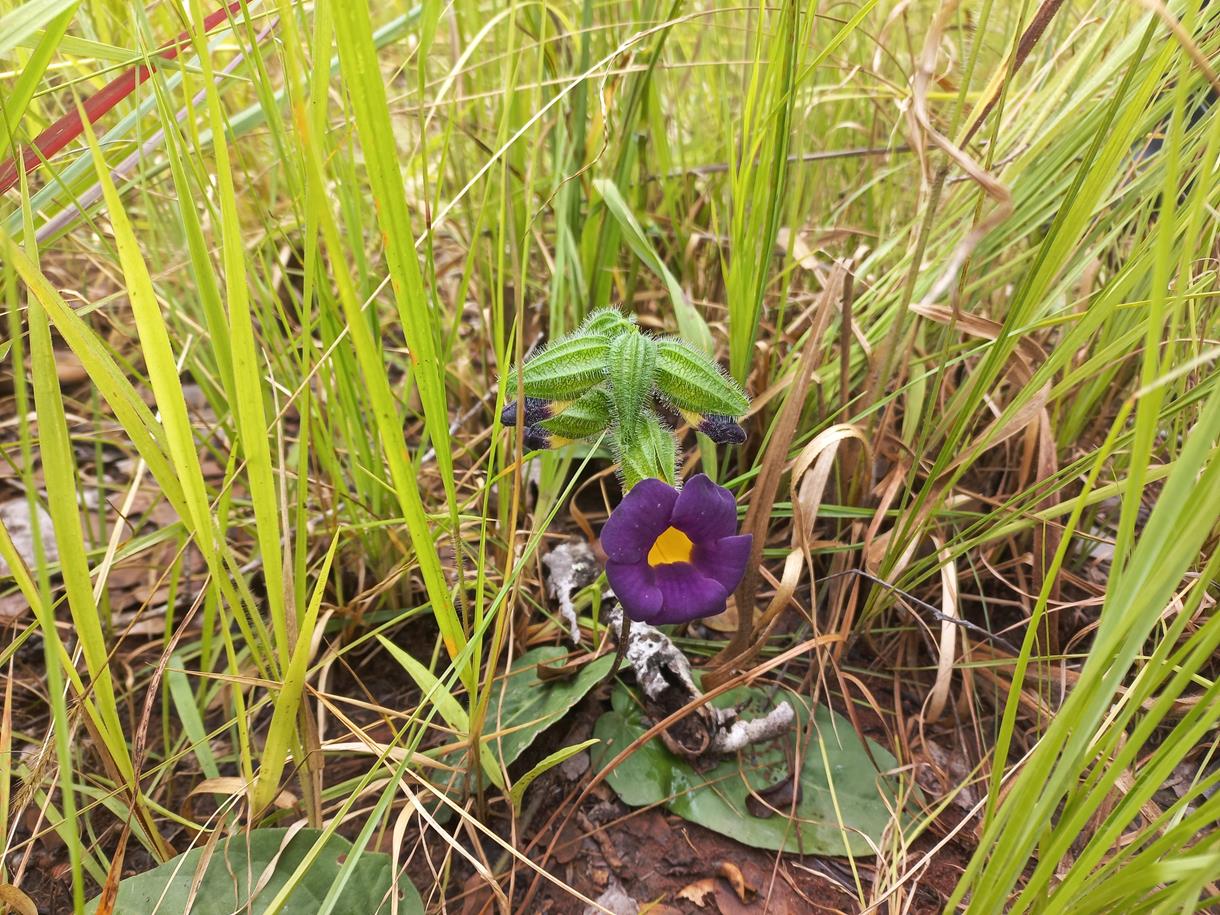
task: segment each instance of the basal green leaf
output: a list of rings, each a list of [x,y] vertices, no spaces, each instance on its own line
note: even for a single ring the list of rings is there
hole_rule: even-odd
[[[664,805],[684,818],[755,848],[837,856],[874,854],[889,823],[898,787],[896,781],[880,772],[897,766],[891,753],[870,740],[866,750],[850,722],[821,705],[816,708],[811,724],[801,699],[787,691],[744,688],[729,691],[713,701],[717,707],[745,704],[745,716],[753,718],[786,698],[797,711],[798,726],[787,736],[722,759],[708,771],[698,772],[688,762],[672,754],[657,737],[647,742],[611,771],[607,781],[624,802],[632,806]],[[645,719],[622,686],[615,691],[614,709],[600,717],[593,734],[602,741],[593,751],[593,767],[600,769],[646,731]],[[762,792],[790,777],[789,766],[799,739],[802,764],[795,815],[754,816],[746,802],[751,792]]]
[[[458,701],[439,679],[424,665],[403,649],[379,634],[378,640],[409,674],[423,693],[423,704],[433,704],[448,726],[461,736],[469,735],[471,729],[467,713]],[[498,787],[504,788],[502,771],[487,746],[483,744],[480,748],[480,761],[489,779]]]
[[[583,742],[565,747],[547,756],[514,783],[510,791],[510,799],[514,808],[519,811],[524,794],[533,781],[553,767],[561,763],[598,742],[596,738],[592,738]]]
[[[489,741],[506,767],[515,761],[544,730],[556,722],[607,675],[614,657],[606,655],[588,664],[573,677],[565,680],[541,680],[536,672],[539,665],[557,662],[569,654],[564,648],[552,645],[540,647],[527,652],[514,661],[507,676],[497,680],[489,699],[485,732],[499,734]]]
[[[259,915],[286,884],[291,874],[321,835],[320,830],[304,829],[292,834],[288,828],[258,829],[221,840],[209,855],[205,847],[197,847],[153,869],[120,881],[114,912],[127,915],[164,915],[189,911],[194,915],[231,915],[234,911]],[[389,855],[365,851],[356,865],[356,877],[350,880],[339,904],[333,911],[338,915],[371,915],[392,911],[391,893],[394,882]],[[286,912],[317,912],[352,846],[345,838],[332,834],[317,859],[287,896]],[[397,881],[398,911],[407,915],[422,915],[425,909],[414,886],[401,875]],[[98,909],[96,898],[84,910],[90,915]],[[199,886],[192,893],[192,883],[199,876]],[[257,891],[251,896],[251,883]]]

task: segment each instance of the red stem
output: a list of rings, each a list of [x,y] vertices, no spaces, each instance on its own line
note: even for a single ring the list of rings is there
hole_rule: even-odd
[[[83,133],[84,127],[80,114],[82,108],[91,125],[121,102],[151,75],[154,65],[150,63],[136,66],[122,73],[85,101],[81,107],[66,114],[41,133],[31,146],[26,147],[23,156],[25,169],[28,174]],[[9,158],[0,168],[0,195],[17,185],[19,174],[15,158]],[[236,0],[209,14],[204,21],[205,34],[241,8],[241,0]],[[172,42],[158,50],[157,55],[167,61],[175,59],[191,37],[190,31],[184,31]]]

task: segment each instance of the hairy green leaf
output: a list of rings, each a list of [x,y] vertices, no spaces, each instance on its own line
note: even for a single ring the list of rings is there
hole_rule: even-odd
[[[614,337],[631,329],[636,324],[634,316],[625,315],[616,308],[608,307],[593,312],[585,320],[581,326],[581,332],[599,334],[608,337]]]
[[[681,340],[667,339],[657,342],[657,361],[656,384],[661,394],[679,409],[702,414],[716,414],[735,418],[743,415],[749,409],[749,401],[737,383],[728,377],[717,364]]]
[[[607,429],[612,420],[612,403],[610,395],[604,388],[597,387],[591,389],[556,415],[536,424],[558,438],[570,440],[576,440],[591,437]]]
[[[642,435],[647,405],[652,394],[657,362],[657,344],[652,338],[637,332],[619,335],[610,343],[609,366],[610,383],[619,441],[624,448],[631,448]]]
[[[556,341],[525,362],[521,375],[525,395],[553,400],[565,400],[577,397],[606,378],[606,361],[609,350],[609,340],[600,334],[580,333]],[[518,371],[514,370],[504,380],[506,395],[516,397]]]
[[[646,412],[641,441],[650,462],[655,477],[673,485],[676,480],[677,446],[673,433],[652,410]]]

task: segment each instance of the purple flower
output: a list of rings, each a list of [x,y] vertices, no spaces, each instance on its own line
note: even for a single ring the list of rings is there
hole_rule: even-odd
[[[720,613],[725,609],[727,598],[743,577],[751,550],[752,535],[738,535],[735,497],[728,491],[701,473],[688,481],[680,492],[658,479],[643,479],[628,492],[603,527],[600,540],[608,559],[606,566],[608,581],[629,619],[659,625],[679,623]]]

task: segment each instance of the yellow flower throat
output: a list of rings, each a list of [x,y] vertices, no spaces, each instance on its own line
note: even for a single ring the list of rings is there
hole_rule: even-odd
[[[665,564],[680,563],[690,563],[693,547],[693,543],[683,532],[672,526],[666,529],[655,541],[647,556],[647,560],[650,566],[654,567]]]

